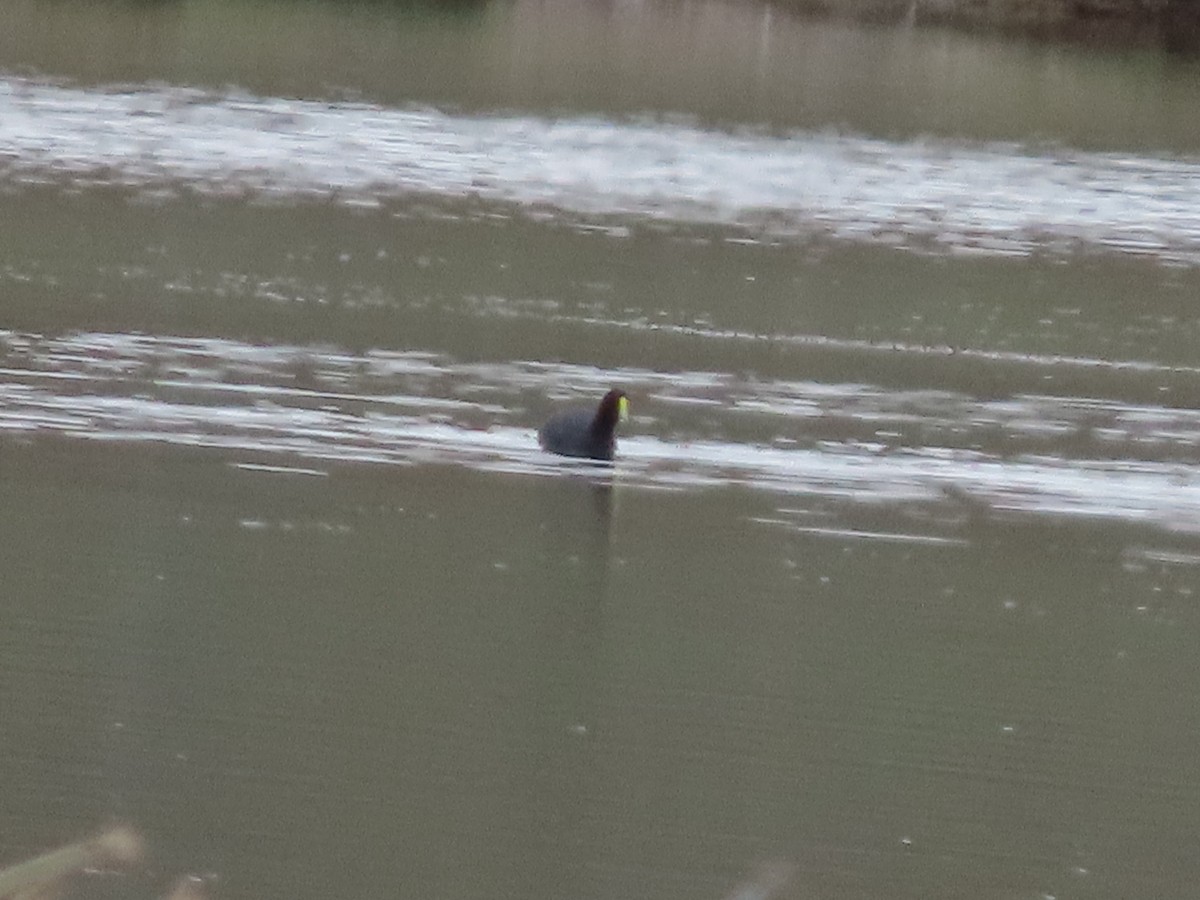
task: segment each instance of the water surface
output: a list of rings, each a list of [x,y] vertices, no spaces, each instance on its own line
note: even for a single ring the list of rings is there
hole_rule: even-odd
[[[1200,222],[1199,80],[1191,63],[1144,54],[1098,55],[914,30],[855,29],[792,19],[751,5],[518,3],[397,11],[387,6],[192,4],[6,6],[0,38],[0,595],[3,599],[3,859],[14,859],[121,817],[143,829],[156,851],[153,871],[122,886],[149,896],[178,871],[215,876],[225,897],[593,897],[1184,898],[1193,894],[1200,786],[1197,643]],[[554,408],[593,402],[614,383],[629,391],[633,410],[613,468],[555,459],[536,448],[535,429]]]

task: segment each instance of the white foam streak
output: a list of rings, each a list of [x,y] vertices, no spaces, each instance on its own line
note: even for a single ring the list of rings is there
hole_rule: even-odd
[[[1080,245],[1194,263],[1200,260],[1200,162],[1067,151],[1033,152],[1011,144],[964,144],[932,140],[904,143],[825,133],[732,133],[663,122],[503,115],[465,116],[431,110],[209,93],[184,88],[82,89],[9,78],[0,80],[0,179],[17,182],[127,185],[231,194],[264,193],[278,198],[335,197],[358,203],[415,193],[461,196],[553,208],[588,217],[622,216],[748,226],[778,233],[1002,255]]]
[[[665,374],[637,370],[605,371],[540,363],[461,364],[427,354],[386,353],[358,356],[310,347],[256,346],[232,341],[87,334],[59,339],[0,332],[0,351],[8,360],[0,386],[0,434],[12,440],[51,436],[72,440],[162,443],[219,450],[232,463],[257,472],[322,472],[316,462],[385,465],[448,464],[529,476],[592,470],[538,450],[533,415],[514,399],[531,390],[546,394],[552,384],[585,391],[596,383],[621,382],[640,400],[642,410],[621,442],[617,473],[624,485],[667,490],[739,486],[780,494],[861,504],[1014,514],[1114,520],[1200,534],[1200,477],[1193,466],[1163,458],[1137,458],[1143,439],[1194,446],[1200,433],[1200,412],[1037,395],[985,402],[947,392],[896,392],[861,384],[757,383],[711,373],[672,373],[670,397],[717,396],[718,403],[704,405],[704,416],[718,416],[724,436],[717,438],[667,438],[664,424],[679,406],[655,397],[664,386]],[[881,423],[879,434],[915,422],[933,439],[951,433],[965,441],[894,447],[884,438],[807,441],[791,438],[776,445],[734,438],[745,415],[778,420],[802,438],[808,417],[797,421],[790,411],[819,404],[824,428],[844,417],[847,429],[861,428],[865,418]],[[1081,423],[1104,425],[1109,453],[1104,459],[1034,452],[1043,433],[1022,423],[1053,424],[1067,435]],[[345,390],[300,389],[289,381],[297,360],[304,359],[317,379],[343,383]],[[392,371],[408,390],[359,391],[351,373],[372,370],[371,386],[381,388],[379,371]],[[969,430],[1008,434],[1005,457],[977,448]],[[448,386],[469,388],[470,401],[444,395]],[[254,372],[254,385],[221,383],[231,372],[241,381]],[[1026,441],[1026,452],[1011,454],[1011,442]],[[175,367],[192,372],[187,380],[172,375]]]

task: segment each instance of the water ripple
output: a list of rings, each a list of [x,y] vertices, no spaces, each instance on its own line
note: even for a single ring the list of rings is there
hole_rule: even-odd
[[[478,197],[605,219],[620,216],[755,227],[776,235],[819,236],[930,251],[1009,255],[1087,247],[1190,264],[1200,261],[1200,161],[1054,150],[1037,152],[1011,144],[978,145],[929,140],[903,143],[826,133],[721,132],[670,122],[500,115],[466,116],[431,110],[209,93],[187,88],[81,89],[8,77],[0,80],[0,183],[123,184],[155,194],[185,190],[235,195],[262,194],[278,199],[318,196],[359,203],[416,193]]]
[[[963,512],[1114,520],[1200,534],[1200,478],[1189,454],[1200,440],[1200,411],[1042,394],[986,400],[946,391],[903,391],[871,385],[756,380],[724,373],[611,370],[532,362],[466,363],[430,354],[380,351],[354,355],[326,347],[247,344],[229,340],[89,333],[57,338],[0,331],[0,441],[28,441],[42,437],[109,442],[154,442],[216,449],[236,465],[258,471],[320,474],[324,465],[347,463],[382,465],[449,464],[534,477],[593,469],[544,454],[536,445],[534,426],[550,405],[545,398],[594,398],[596,384],[621,383],[634,396],[636,416],[621,444],[620,482],[648,489],[692,490],[735,485],[806,499]]]

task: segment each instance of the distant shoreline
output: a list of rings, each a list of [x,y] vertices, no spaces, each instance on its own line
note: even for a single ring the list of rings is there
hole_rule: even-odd
[[[1154,47],[1176,53],[1200,54],[1200,4],[1194,0],[773,0],[779,7],[801,13],[868,22],[896,24],[940,25],[975,30],[980,29],[1050,40],[1110,47]]]

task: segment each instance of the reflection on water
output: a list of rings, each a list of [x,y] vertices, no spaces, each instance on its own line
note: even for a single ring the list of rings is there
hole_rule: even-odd
[[[187,190],[231,196],[328,197],[350,203],[370,203],[408,193],[473,196],[594,216],[628,215],[696,223],[753,226],[771,235],[819,236],[915,248],[987,254],[1022,254],[1087,247],[1151,255],[1175,262],[1200,262],[1200,221],[1195,214],[1195,184],[1200,178],[1200,164],[1191,160],[1064,152],[1032,152],[1013,145],[982,146],[943,142],[899,143],[824,134],[774,135],[707,131],[675,124],[594,119],[467,117],[348,103],[333,104],[177,90],[95,91],[9,80],[0,83],[0,150],[8,157],[6,179],[16,184],[63,183],[136,187],[156,203]]]
[[[675,489],[741,484],[776,492],[885,505],[959,506],[965,501],[993,510],[1140,522],[1183,532],[1200,532],[1200,489],[1187,464],[1200,437],[1200,412],[1057,395],[1029,395],[986,401],[948,391],[886,391],[867,385],[775,382],[688,372],[657,373],[631,368],[609,371],[534,363],[461,364],[426,353],[373,352],[359,357],[317,348],[95,334],[52,340],[2,333],[5,383],[0,389],[0,433],[39,439],[55,435],[94,441],[141,441],[217,449],[250,461],[290,458],[308,462],[284,466],[238,461],[256,471],[310,472],[312,461],[398,465],[456,463],[487,471],[534,475],[595,471],[592,463],[558,459],[537,448],[531,411],[522,407],[522,394],[547,394],[557,388],[584,393],[590,385],[622,384],[636,399],[633,426],[619,439],[622,484]],[[705,429],[671,436],[672,422],[699,403],[705,414]],[[296,386],[300,368],[307,384]]]
[[[407,3],[234,3],[212,0],[157,4],[99,3],[82,6],[47,6],[38,0],[8,0],[0,42],[0,63],[7,71],[45,73],[91,84],[178,84],[225,90],[232,84],[266,97],[363,98],[391,107],[415,103],[474,112],[503,110],[616,119],[653,113],[680,114],[734,128],[749,123],[787,130],[834,130],[909,140],[934,135],[1005,141],[1048,141],[1074,147],[1155,154],[1200,152],[1195,116],[1198,62],[1147,53],[1123,54],[982,38],[923,28],[859,28],[787,15],[776,6],[751,2],[720,3],[596,2],[579,4],[526,0],[490,3],[471,16],[428,15],[429,7]]]

